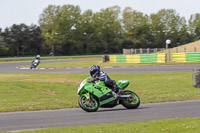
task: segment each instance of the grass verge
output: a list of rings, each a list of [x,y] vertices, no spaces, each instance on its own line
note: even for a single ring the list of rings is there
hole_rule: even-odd
[[[102,55],[81,55],[83,56],[79,55],[81,56],[50,56],[42,57],[42,55],[40,59],[43,60],[57,60],[72,59],[77,59],[92,58],[102,58]],[[31,61],[36,57],[9,57],[7,58],[0,58],[0,62],[7,62],[22,61]]]
[[[70,74],[44,73],[40,74],[36,73],[21,73],[17,74],[9,73],[0,73],[0,112],[20,111],[39,110],[53,109],[70,108],[79,107],[77,101],[79,97],[76,92],[77,92],[77,88],[82,80],[89,76],[89,74]],[[140,97],[142,103],[162,102],[171,101],[189,100],[200,99],[200,90],[192,87],[192,73],[138,73],[120,74],[114,73],[109,75],[113,80],[127,79],[131,82],[127,90],[131,90],[137,93]]]
[[[39,64],[38,68],[69,68],[86,67],[91,67],[93,65],[98,65],[102,67],[120,67],[125,66],[129,67],[140,66],[147,66],[164,65],[175,65],[192,64],[197,64],[200,62],[186,63],[145,63],[141,64],[131,63],[116,63],[104,62],[97,60],[94,60],[90,61],[76,61],[68,62],[52,63],[43,63]],[[31,65],[27,65],[23,66],[20,66],[20,68],[29,68],[30,66]]]
[[[54,128],[45,129],[30,131],[22,131],[18,133],[22,133],[69,133],[199,133],[200,129],[199,122],[200,124],[200,117],[196,117],[198,118],[182,118],[176,119],[156,120],[149,121],[133,122],[124,122],[120,123],[104,124],[95,125],[77,126],[70,127]]]

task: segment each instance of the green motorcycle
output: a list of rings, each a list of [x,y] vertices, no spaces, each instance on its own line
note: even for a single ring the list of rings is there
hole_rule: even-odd
[[[95,83],[91,83],[90,81],[91,77],[89,77],[84,80],[83,80],[78,88],[77,94],[81,96],[80,97],[78,101],[80,107],[84,110],[88,112],[93,112],[97,111],[99,107],[104,108],[111,108],[116,106],[120,104],[122,104],[125,108],[130,109],[135,109],[139,107],[140,103],[140,99],[137,95],[137,94],[131,91],[127,90],[124,91],[125,88],[129,85],[130,81],[128,80],[120,80],[116,82],[117,86],[119,87],[121,91],[120,90],[119,96],[116,97],[111,89],[106,86],[104,82],[105,81],[95,81]]]

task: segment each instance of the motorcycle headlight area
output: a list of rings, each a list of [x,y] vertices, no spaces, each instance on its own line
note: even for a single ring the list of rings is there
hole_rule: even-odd
[[[79,92],[84,85],[83,81],[79,86],[78,89],[77,93],[79,93]]]

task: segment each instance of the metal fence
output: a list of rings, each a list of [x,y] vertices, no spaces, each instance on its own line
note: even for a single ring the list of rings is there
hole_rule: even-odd
[[[127,55],[130,54],[130,55],[133,54],[148,54],[157,53],[157,52],[165,50],[164,48],[149,48],[143,49],[145,48],[141,48],[139,49],[123,49],[123,54]]]

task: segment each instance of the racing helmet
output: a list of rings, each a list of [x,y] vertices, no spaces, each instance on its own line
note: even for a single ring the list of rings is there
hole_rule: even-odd
[[[38,58],[40,58],[40,55],[35,56]]]
[[[96,65],[94,65],[90,67],[90,74],[93,78],[97,75],[99,75],[100,71],[100,66]]]

